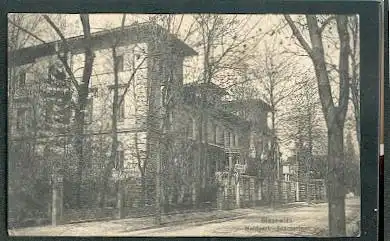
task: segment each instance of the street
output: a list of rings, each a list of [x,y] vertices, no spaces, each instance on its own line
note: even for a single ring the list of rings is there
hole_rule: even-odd
[[[239,209],[228,211],[214,211],[201,214],[188,214],[193,217],[192,222],[176,220],[173,225],[168,223],[162,227],[151,227],[152,218],[127,219],[62,225],[55,227],[49,226],[9,230],[9,235],[24,236],[327,236],[328,214],[328,210],[327,203],[315,204],[308,205],[305,203],[294,203],[280,208],[273,209],[266,207],[259,207],[248,209]],[[352,236],[357,230],[356,222],[360,220],[360,199],[356,198],[346,199],[347,235]],[[210,214],[214,215],[214,219],[210,220]],[[198,221],[202,216],[204,216],[203,221]],[[230,217],[225,215],[231,213]],[[208,221],[204,221],[208,217]]]

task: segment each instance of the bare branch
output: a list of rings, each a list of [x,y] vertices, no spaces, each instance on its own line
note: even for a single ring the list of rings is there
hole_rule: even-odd
[[[16,27],[29,35],[33,37],[42,43],[46,43],[46,41],[45,41],[30,31],[24,28],[17,24],[13,21],[10,19],[8,19],[9,24],[10,23]]]
[[[322,33],[327,26],[328,25],[332,22],[331,21],[336,19],[336,18],[333,14],[333,16],[328,17],[322,24],[319,30],[320,33]]]
[[[63,43],[64,49],[64,54],[62,55],[61,56],[60,49],[56,49],[56,52],[57,56],[62,63],[73,84],[78,92],[80,91],[80,88],[78,83],[71,68],[68,63],[67,58],[67,54],[69,50],[68,44],[66,39],[64,35],[63,35],[61,31],[49,17],[50,16],[44,15],[43,16],[45,19],[49,24],[56,32],[60,37]]]
[[[310,46],[306,40],[304,38],[302,34],[296,26],[294,22],[290,16],[288,15],[284,15],[285,18],[292,31],[294,36],[296,36],[296,37],[300,43],[307,53],[311,56],[312,54],[312,50]]]
[[[135,75],[147,58],[146,56],[137,66],[133,71],[128,81],[125,86],[125,89],[118,102],[119,107],[122,103],[124,99],[124,97],[128,91],[129,88],[131,83],[134,79]]]

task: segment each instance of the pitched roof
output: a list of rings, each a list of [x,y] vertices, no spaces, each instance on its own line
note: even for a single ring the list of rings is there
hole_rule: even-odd
[[[260,99],[249,99],[245,100],[235,100],[225,101],[223,104],[228,107],[232,108],[236,108],[239,109],[243,106],[250,106],[259,107],[264,110],[267,111],[271,111],[272,109],[270,105],[264,101]]]
[[[160,40],[166,44],[170,44],[174,52],[185,57],[190,56],[197,55],[197,52],[175,36],[157,24],[149,23],[138,23],[123,27],[123,33],[121,27],[95,32],[91,34],[92,36],[90,42],[86,43],[83,35],[67,38],[69,49],[72,53],[81,53],[87,44],[91,46],[93,50],[97,50],[109,48],[113,45],[114,41],[119,40],[117,46],[122,46],[134,43],[155,43]],[[56,54],[56,48],[62,44],[61,40],[55,41],[20,49],[8,53],[8,61],[10,66],[17,66],[34,62],[38,58],[54,55]]]
[[[220,96],[224,96],[228,94],[228,92],[223,88],[211,82],[212,83],[189,83],[184,85],[184,88],[197,89],[203,89],[211,92]]]

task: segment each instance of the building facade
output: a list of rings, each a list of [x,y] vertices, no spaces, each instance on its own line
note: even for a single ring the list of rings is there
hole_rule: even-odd
[[[135,196],[152,205],[155,195],[157,165],[161,165],[162,198],[164,204],[173,205],[192,203],[216,202],[219,188],[233,188],[233,175],[236,164],[247,166],[247,176],[261,177],[261,161],[268,158],[270,147],[270,131],[267,126],[267,117],[270,107],[261,100],[235,101],[224,100],[228,93],[213,83],[202,84],[198,83],[183,84],[183,60],[197,54],[194,50],[159,26],[147,23],[132,25],[125,28],[93,33],[89,43],[81,37],[68,38],[66,49],[62,42],[53,42],[17,50],[9,54],[9,132],[10,142],[14,149],[27,149],[37,165],[41,165],[47,175],[57,169],[63,171],[64,178],[71,182],[77,170],[77,166],[74,145],[77,136],[74,132],[76,116],[72,110],[77,102],[78,86],[83,85],[84,55],[83,49],[85,44],[89,44],[94,51],[94,62],[88,88],[89,92],[84,111],[85,115],[83,139],[84,154],[82,175],[86,183],[94,183],[95,186],[86,186],[84,190],[98,188],[110,157],[112,137],[112,106],[117,105],[117,134],[119,142],[116,157],[117,166],[112,171],[112,177],[116,180],[135,180],[135,184],[124,187],[133,207],[138,205]],[[216,173],[226,173],[229,180],[221,185],[216,178]],[[118,87],[119,97],[118,103],[114,103],[113,92]],[[115,73],[119,78],[119,85],[113,85]],[[66,64],[58,60],[60,56],[66,56]],[[64,188],[65,195],[71,195],[72,190]],[[86,202],[99,196],[85,197]]]

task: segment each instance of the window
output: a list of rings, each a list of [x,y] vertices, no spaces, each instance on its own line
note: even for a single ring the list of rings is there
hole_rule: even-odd
[[[225,162],[223,166],[224,171],[225,170],[229,170],[230,156],[232,154],[228,153],[230,154],[226,154],[225,157]]]
[[[239,154],[235,153],[233,154],[232,155],[232,163],[233,165],[238,164],[240,164],[240,158]]]
[[[239,144],[239,138],[238,134],[234,134],[234,145],[236,148]]]
[[[185,139],[188,139],[190,134],[190,130],[192,130],[192,128],[190,124],[190,122],[188,122],[184,124],[184,133]]]
[[[72,116],[72,111],[70,107],[69,107],[64,110],[64,114],[63,119],[64,117],[63,124],[70,124],[70,120]]]
[[[215,124],[211,122],[208,122],[207,128],[208,140],[211,143],[215,143]]]
[[[24,88],[26,83],[26,73],[25,71],[21,71],[18,76],[17,81],[17,87],[20,88]]]
[[[120,72],[124,71],[124,59],[123,55],[117,55],[115,59],[114,64],[116,64],[117,68],[117,71]]]
[[[51,80],[53,79],[54,69],[55,69],[54,65],[50,65],[48,69],[48,79]]]
[[[219,144],[223,145],[224,143],[224,132],[223,128],[222,128],[219,126],[216,127],[217,139],[217,144]]]
[[[230,141],[231,137],[230,139],[231,133],[228,131],[226,131],[225,134],[226,138],[225,141],[225,145],[226,147],[230,147],[231,143]]]
[[[54,65],[50,65],[48,69],[48,76],[49,80],[55,81],[56,80],[64,80],[66,79],[66,75],[64,70],[60,67],[59,68],[58,64],[52,64]]]
[[[125,111],[124,104],[125,100],[123,98],[122,101],[119,103],[117,103],[121,105],[118,106],[117,113],[117,120],[119,121],[123,121],[125,118]],[[122,99],[120,98],[119,97],[118,102]]]
[[[168,128],[169,130],[173,130],[173,127],[174,115],[173,111],[169,111],[168,116]]]
[[[17,122],[16,124],[17,130],[25,130],[27,118],[27,112],[25,108],[19,108],[17,111]]]
[[[85,119],[88,124],[92,122],[93,120],[93,96],[90,96],[87,101],[86,107],[85,110],[86,110],[85,115]]]
[[[195,119],[191,118],[192,130],[191,134],[191,138],[196,139],[197,128]]]
[[[290,175],[286,174],[284,175],[285,177],[285,181],[290,181]]]
[[[125,88],[125,86],[123,85],[119,85],[118,88],[118,97],[116,107],[117,105],[117,121],[122,122],[125,118],[125,99],[123,95]],[[114,94],[115,86],[109,86],[109,87],[112,91],[112,97],[114,100]]]
[[[97,94],[97,88],[90,88],[89,91],[89,95],[86,103],[85,112],[85,120],[86,124],[88,124],[92,123],[93,119],[94,98]]]
[[[124,166],[124,152],[122,143],[118,142],[118,144],[116,154],[116,162],[117,168],[118,168],[122,169]]]
[[[212,130],[213,136],[212,134],[213,138],[212,141],[215,145],[217,142],[217,126],[214,122],[212,126]]]
[[[45,120],[46,122],[50,122],[50,121],[52,117],[53,107],[53,103],[50,103],[50,102],[46,104],[45,109],[45,115],[44,113]]]
[[[119,168],[123,168],[124,164],[124,150],[118,150],[117,153],[117,160],[118,166]]]

